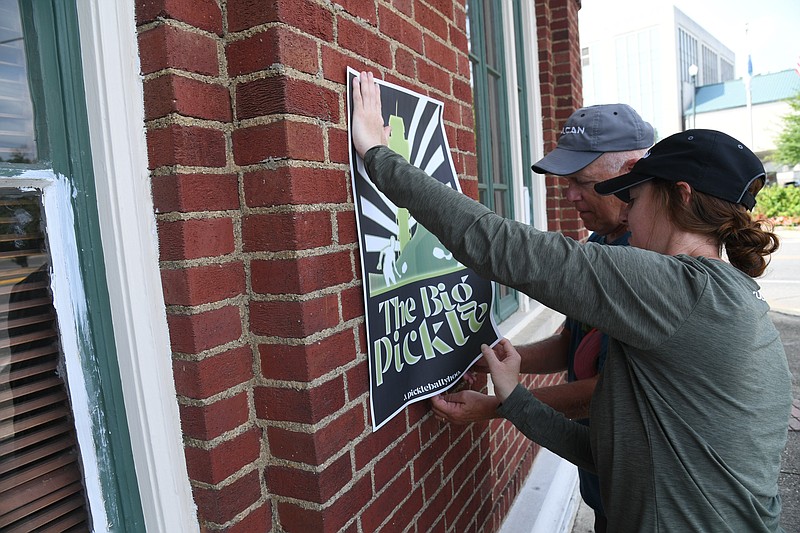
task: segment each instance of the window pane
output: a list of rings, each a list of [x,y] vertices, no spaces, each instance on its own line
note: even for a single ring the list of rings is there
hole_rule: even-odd
[[[23,26],[18,0],[0,0],[0,162],[25,163],[34,163],[38,158],[34,125],[33,104],[30,91]]]
[[[78,450],[64,381],[55,311],[49,284],[49,257],[45,247],[45,236],[43,232],[41,193],[0,188],[0,530],[88,530],[88,520]]]

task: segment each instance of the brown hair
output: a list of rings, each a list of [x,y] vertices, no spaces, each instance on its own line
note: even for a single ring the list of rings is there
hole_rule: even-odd
[[[754,220],[744,206],[720,199],[693,189],[689,203],[683,201],[680,192],[675,183],[664,180],[654,179],[653,183],[657,194],[661,195],[672,223],[681,229],[710,237],[717,243],[720,254],[724,251],[732,265],[751,277],[757,277],[762,275],[768,263],[768,256],[779,248],[779,239],[768,222]],[[763,179],[757,179],[750,185],[749,192],[755,196],[764,184]]]

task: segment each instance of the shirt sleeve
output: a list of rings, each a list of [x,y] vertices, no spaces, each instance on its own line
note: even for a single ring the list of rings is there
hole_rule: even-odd
[[[595,473],[595,467],[591,450],[588,426],[571,421],[550,407],[535,398],[529,390],[522,385],[518,385],[497,409],[498,414],[512,422],[526,437],[536,442],[579,467]]]
[[[639,249],[578,242],[555,232],[541,232],[531,226],[500,217],[481,204],[429,176],[386,147],[371,148],[364,157],[369,177],[392,202],[409,210],[416,220],[437,236],[459,261],[473,269],[480,275],[521,291],[547,306],[600,330],[623,343],[642,349],[649,349],[659,345],[673,335],[691,313],[708,281],[703,269],[693,268],[691,261]]]

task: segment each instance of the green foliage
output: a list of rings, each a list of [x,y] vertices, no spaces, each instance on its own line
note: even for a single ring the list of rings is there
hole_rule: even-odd
[[[768,218],[785,217],[800,217],[800,188],[793,186],[789,186],[785,187],[776,185],[772,185],[762,189],[757,196],[757,204],[754,210],[755,213],[763,215]]]
[[[776,139],[776,150],[771,158],[774,162],[791,166],[800,163],[800,92],[793,97],[787,100],[792,110],[790,113],[783,117],[783,129]]]

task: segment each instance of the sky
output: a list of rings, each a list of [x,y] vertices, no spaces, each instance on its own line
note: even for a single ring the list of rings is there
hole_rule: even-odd
[[[735,77],[746,75],[748,51],[752,58],[753,74],[762,74],[796,68],[800,55],[800,0],[582,0],[583,9],[590,5],[593,9],[600,5],[622,11],[629,9],[639,10],[658,3],[672,4],[705,29],[736,54]]]

